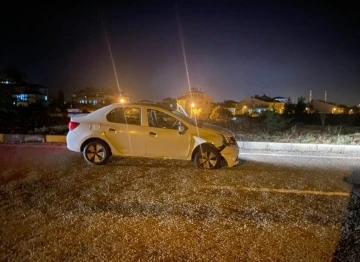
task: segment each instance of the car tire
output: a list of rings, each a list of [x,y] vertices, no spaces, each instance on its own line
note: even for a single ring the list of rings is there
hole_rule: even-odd
[[[220,167],[221,165],[221,156],[217,149],[210,145],[206,144],[202,145],[200,145],[194,157],[194,162],[195,166],[201,169],[216,169]]]
[[[86,144],[83,150],[83,155],[87,163],[94,165],[101,165],[105,164],[108,160],[111,154],[110,148],[109,147],[104,141],[98,140],[92,140]]]

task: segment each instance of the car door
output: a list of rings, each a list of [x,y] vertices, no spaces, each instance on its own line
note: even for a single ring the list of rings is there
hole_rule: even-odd
[[[178,129],[179,120],[167,113],[160,110],[152,109],[148,109],[147,112],[148,125],[146,139],[146,155],[150,157],[166,157],[176,159],[186,159],[189,153],[190,147],[190,142],[191,136],[190,132],[184,132],[183,134],[179,134]]]
[[[108,122],[108,126],[105,131],[105,135],[111,143],[121,155],[141,156],[145,156],[146,151],[146,147],[145,132],[147,127],[140,124],[142,123],[141,108],[139,107],[127,107],[123,106],[114,109],[107,114],[106,118]]]

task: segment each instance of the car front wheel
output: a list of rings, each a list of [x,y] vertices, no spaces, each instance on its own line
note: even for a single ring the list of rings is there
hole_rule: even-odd
[[[110,156],[110,149],[108,145],[104,142],[100,140],[95,140],[88,142],[84,148],[83,153],[83,155],[85,159],[89,164],[96,165],[100,165],[105,164],[108,160]]]
[[[221,157],[219,152],[213,146],[207,145],[200,145],[200,146],[194,157],[194,163],[196,167],[203,169],[215,169],[220,167],[221,165]]]

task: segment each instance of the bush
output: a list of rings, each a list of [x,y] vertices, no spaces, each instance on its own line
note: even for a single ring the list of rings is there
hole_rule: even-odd
[[[210,119],[213,120],[223,121],[227,121],[232,118],[232,113],[227,109],[221,106],[217,106],[212,112],[210,116]]]
[[[278,114],[271,111],[267,111],[263,113],[264,118],[265,132],[269,134],[273,134],[277,132],[286,130],[288,128],[289,124],[289,120],[284,118],[283,116]]]
[[[43,112],[33,112],[20,108],[13,112],[0,112],[0,133],[8,133],[12,134],[16,133],[20,134],[35,133],[47,134],[51,133],[66,134],[67,130],[67,125],[69,121],[69,117],[54,117],[50,116]]]
[[[33,128],[35,129],[32,131],[30,131],[30,133],[39,134],[67,134],[68,130],[68,125],[57,125],[53,126],[45,126],[37,128]]]

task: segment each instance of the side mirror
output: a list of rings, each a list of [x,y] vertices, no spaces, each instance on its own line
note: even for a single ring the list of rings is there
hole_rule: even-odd
[[[187,129],[186,125],[185,127],[180,121],[178,124],[178,130],[179,134],[181,134],[185,133],[185,132]]]

